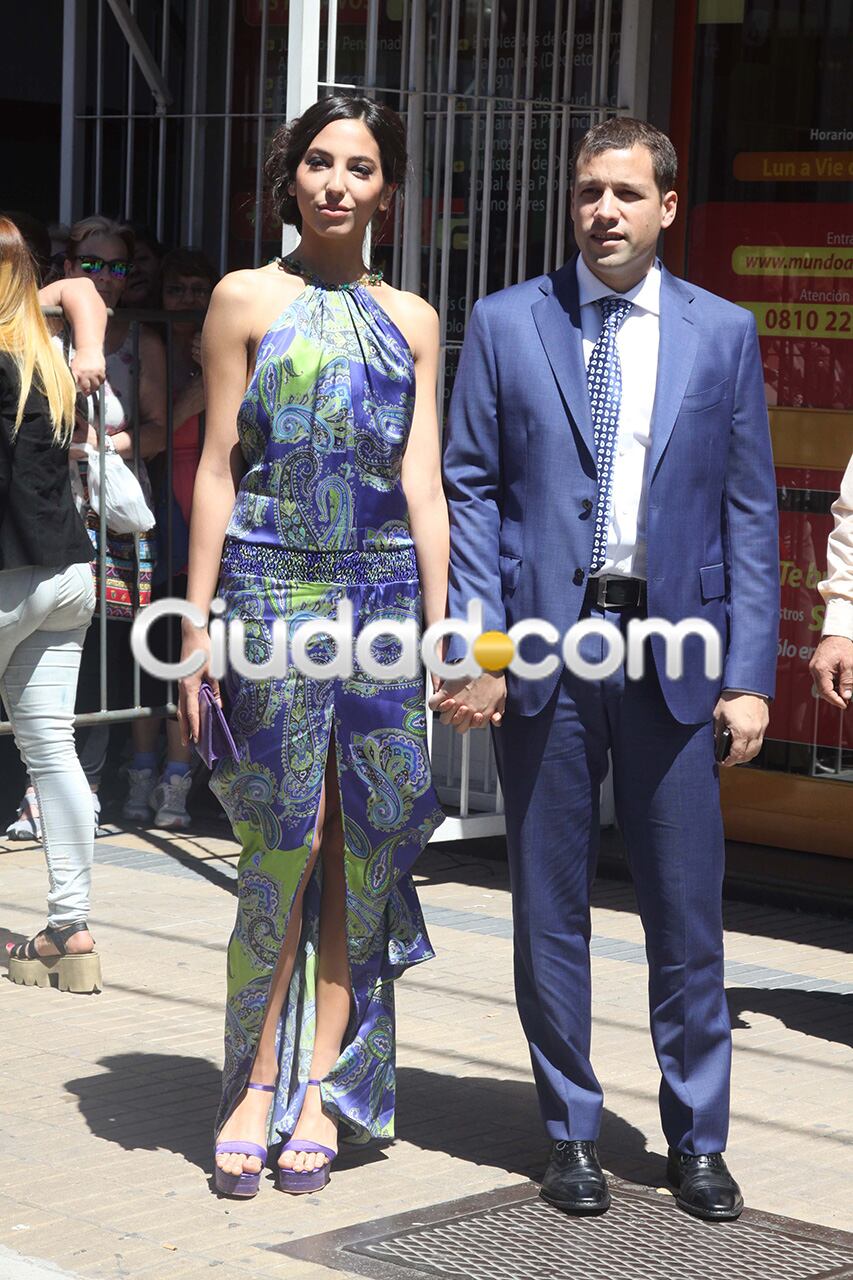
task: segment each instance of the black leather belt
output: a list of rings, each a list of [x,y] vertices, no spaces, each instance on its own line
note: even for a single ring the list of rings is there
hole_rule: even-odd
[[[589,579],[585,597],[585,601],[588,605],[606,609],[617,609],[629,607],[645,607],[647,598],[647,584],[645,580],[615,576],[604,576]]]

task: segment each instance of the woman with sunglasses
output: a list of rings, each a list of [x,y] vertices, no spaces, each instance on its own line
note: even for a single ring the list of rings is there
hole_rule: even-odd
[[[106,379],[104,390],[107,445],[132,466],[134,455],[134,441],[138,439],[139,481],[147,489],[146,461],[161,453],[166,444],[166,370],[164,345],[156,331],[140,323],[137,337],[138,369],[135,360],[133,324],[118,308],[128,277],[136,246],[132,228],[97,215],[83,219],[72,226],[67,247],[65,270],[66,278],[88,277],[113,315],[109,319],[105,341]],[[128,620],[111,618],[108,624],[111,633],[109,671],[109,701],[111,706],[127,705],[130,694],[127,677],[131,669]],[[109,729],[104,725],[87,731],[81,747],[81,759],[95,797],[96,827],[100,806],[97,794],[108,748]],[[97,633],[93,631],[84,653],[77,712],[96,710],[99,705],[99,649]],[[124,815],[132,820],[149,814],[148,805],[133,807],[134,787],[140,772],[157,780],[143,745],[136,744],[137,722],[133,722],[134,758],[130,776],[130,797]],[[90,400],[90,423],[87,442],[97,448],[98,439],[94,421],[94,405]],[[151,577],[151,560],[138,563],[139,575]],[[145,547],[153,544],[153,535],[146,535]],[[134,383],[138,378],[138,393],[134,401]],[[138,404],[138,421],[133,417]]]
[[[91,794],[75,751],[73,724],[74,697],[83,643],[95,603],[88,537],[73,502],[68,473],[68,454],[74,426],[75,384],[59,347],[52,342],[40,308],[34,263],[19,231],[9,219],[0,216],[0,693],[39,800],[50,881],[47,926],[28,941],[7,944],[10,981],[25,985],[50,986],[54,974],[63,990],[92,991],[101,987],[100,964],[88,926],[93,831]]]

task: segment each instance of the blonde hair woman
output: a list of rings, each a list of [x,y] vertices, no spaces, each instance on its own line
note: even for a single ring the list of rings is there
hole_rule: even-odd
[[[47,927],[24,943],[8,944],[10,980],[27,985],[48,986],[54,973],[63,989],[90,991],[101,986],[100,964],[87,925],[93,842],[93,811],[91,795],[75,751],[73,731],[74,699],[83,640],[95,603],[89,539],[73,503],[68,475],[68,452],[74,427],[75,384],[42,317],[33,261],[15,224],[0,216],[0,692],[39,801],[50,884]]]

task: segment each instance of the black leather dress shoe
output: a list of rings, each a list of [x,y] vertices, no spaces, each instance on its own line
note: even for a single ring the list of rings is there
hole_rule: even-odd
[[[579,1215],[591,1215],[603,1213],[610,1207],[611,1199],[606,1179],[599,1163],[595,1143],[591,1141],[558,1141],[553,1144],[550,1161],[541,1185],[540,1196],[554,1206],[569,1213]]]
[[[739,1186],[731,1175],[721,1154],[690,1155],[668,1149],[667,1180],[677,1190],[676,1201],[680,1208],[697,1217],[711,1221],[724,1221],[737,1219],[745,1206]]]

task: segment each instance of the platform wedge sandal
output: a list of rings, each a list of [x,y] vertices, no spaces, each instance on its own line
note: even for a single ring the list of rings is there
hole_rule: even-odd
[[[228,1173],[216,1165],[214,1169],[214,1182],[216,1190],[222,1195],[241,1198],[251,1198],[259,1192],[261,1174],[266,1162],[268,1152],[266,1147],[243,1140],[225,1140],[215,1143],[215,1156],[221,1154],[238,1154],[258,1158],[261,1162],[262,1169],[256,1172]],[[275,1092],[276,1086],[249,1082],[245,1088],[271,1093]]]
[[[86,953],[68,954],[66,944],[70,937],[89,928],[84,920],[62,926],[47,925],[38,935],[21,944],[7,944],[10,980],[19,985],[45,987],[56,985],[62,991],[78,993],[93,993],[103,989],[100,956],[96,950]],[[36,946],[37,938],[44,936],[60,953],[54,956],[40,956]]]
[[[309,1140],[301,1139],[290,1139],[281,1150],[299,1153],[323,1154],[327,1162],[311,1171],[298,1171],[281,1166],[277,1170],[278,1187],[282,1191],[295,1195],[319,1192],[329,1184],[332,1165],[338,1154],[337,1150]],[[310,1078],[307,1083],[311,1086],[320,1087],[322,1081]]]

